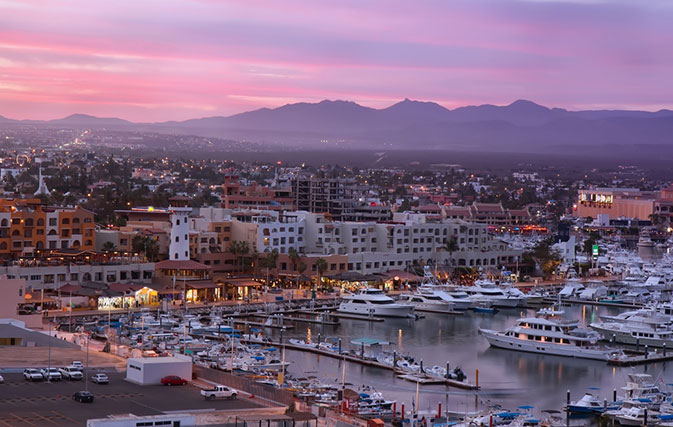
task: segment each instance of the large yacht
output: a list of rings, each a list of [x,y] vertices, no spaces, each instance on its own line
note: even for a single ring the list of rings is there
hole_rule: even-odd
[[[513,295],[509,295],[490,281],[485,279],[477,279],[473,285],[459,288],[470,296],[474,303],[478,303],[485,302],[497,307],[512,308],[516,307],[522,301],[520,297]]]
[[[344,295],[341,303],[337,311],[343,313],[366,315],[394,317],[409,317],[413,312],[414,306],[410,304],[397,303],[391,298],[385,295],[380,289],[370,288],[365,288],[360,290],[357,294]]]
[[[406,294],[401,296],[401,301],[411,304],[418,310],[465,310],[469,309],[472,303],[467,294],[454,296],[451,292],[444,289],[448,287],[438,284],[428,266],[424,267],[424,278],[414,294]]]
[[[518,319],[516,325],[502,332],[485,329],[480,329],[479,333],[485,337],[491,346],[520,351],[571,357],[604,360],[608,359],[614,351],[596,344],[601,336],[593,331],[579,329],[577,321],[566,321],[556,318],[540,318],[532,317]]]
[[[590,323],[590,327],[601,334],[607,340],[613,340],[616,342],[634,345],[645,345],[657,347],[662,347],[665,345],[670,348],[673,348],[673,326],[670,322],[670,318],[648,312],[632,315],[627,319],[621,319],[621,321],[601,322]]]

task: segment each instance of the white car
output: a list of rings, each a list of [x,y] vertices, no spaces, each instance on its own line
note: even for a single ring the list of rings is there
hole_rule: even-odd
[[[23,371],[23,375],[25,380],[30,381],[42,381],[44,378],[41,372],[37,369],[32,368],[28,368]]]
[[[4,376],[3,378],[1,374],[0,376],[0,384],[4,383]]]
[[[70,365],[70,367],[73,367],[81,371],[84,369],[84,366],[82,362],[80,361],[73,361]]]
[[[71,380],[82,380],[83,376],[82,371],[73,366],[68,366],[70,367],[60,368],[59,371],[63,378]]]
[[[61,374],[57,368],[43,368],[41,371],[44,380],[56,381],[60,381],[62,379],[62,375]]]
[[[92,376],[91,377],[91,381],[98,384],[108,384],[109,380],[108,376],[106,374],[100,373]]]

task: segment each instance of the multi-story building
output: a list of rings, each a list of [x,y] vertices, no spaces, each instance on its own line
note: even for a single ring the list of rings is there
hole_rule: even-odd
[[[574,216],[581,217],[588,217],[597,218],[599,214],[604,214],[608,215],[610,219],[625,218],[630,218],[642,220],[649,220],[651,215],[655,212],[655,203],[662,193],[655,191],[644,191],[634,188],[592,188],[590,189],[580,189],[578,195],[578,200],[574,207],[573,212]]]
[[[15,259],[20,256],[35,255],[53,250],[71,249],[82,250],[95,250],[95,227],[93,213],[80,207],[55,207],[43,205],[39,199],[16,200],[12,199],[0,199],[0,256],[5,259]]]
[[[357,185],[353,179],[337,178],[319,178],[308,175],[298,175],[292,179],[292,190],[295,201],[296,209],[316,213],[325,213],[330,215],[334,221],[338,221],[354,219],[354,208],[359,205],[358,197],[368,189]]]
[[[289,210],[294,210],[294,200],[291,188],[287,187],[282,187],[272,188],[260,186],[255,183],[249,186],[240,185],[239,176],[227,175],[223,184],[222,207],[234,209],[261,209],[278,211]]]

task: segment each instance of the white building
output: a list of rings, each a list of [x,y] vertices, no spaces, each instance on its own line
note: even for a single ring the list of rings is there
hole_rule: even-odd
[[[168,207],[172,211],[171,218],[171,227],[169,251],[169,260],[190,260],[189,233],[189,223],[188,216],[192,209],[189,207]]]
[[[137,384],[144,385],[153,385],[160,384],[162,378],[171,375],[175,375],[188,381],[192,380],[192,358],[178,354],[171,357],[149,357],[131,358],[127,359],[126,379]]]

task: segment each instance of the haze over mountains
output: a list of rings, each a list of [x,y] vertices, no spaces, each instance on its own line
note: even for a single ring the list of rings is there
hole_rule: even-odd
[[[62,119],[47,121],[16,121],[0,116],[0,125],[35,125],[185,133],[204,136],[272,143],[319,149],[319,141],[327,148],[337,143],[350,148],[421,149],[472,149],[476,150],[549,152],[562,150],[607,147],[630,150],[636,146],[673,150],[673,110],[663,110],[655,112],[617,110],[573,111],[557,108],[548,108],[523,99],[506,106],[483,105],[463,107],[449,110],[436,103],[405,100],[386,108],[374,109],[348,101],[324,101],[317,103],[295,103],[272,109],[265,108],[226,117],[220,116],[159,123],[134,123],[116,118],[100,118],[82,114],[75,114]]]

